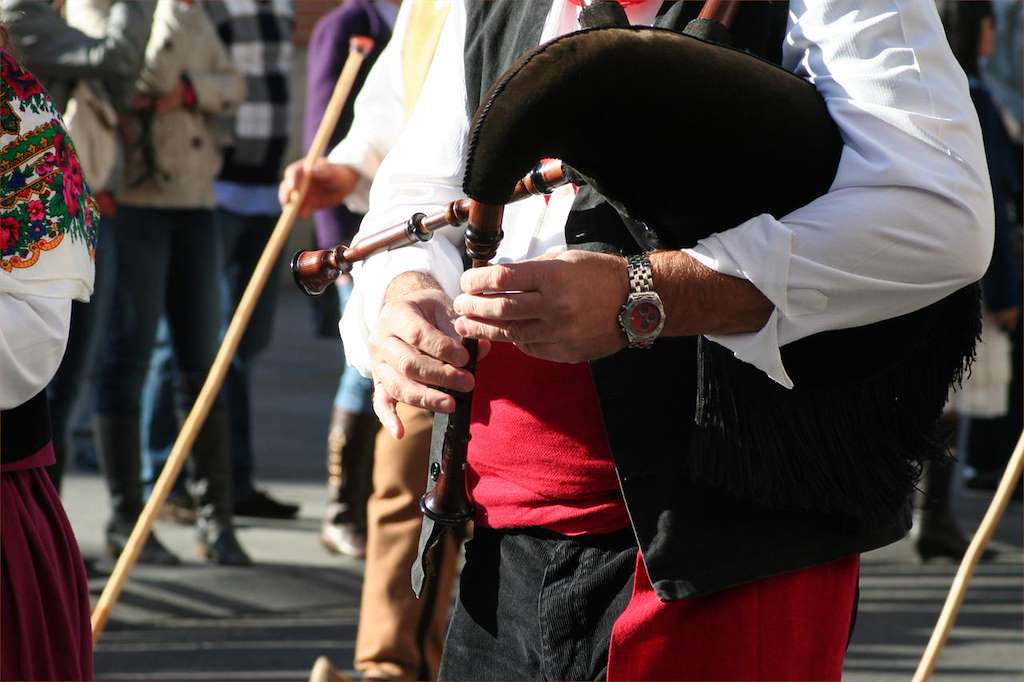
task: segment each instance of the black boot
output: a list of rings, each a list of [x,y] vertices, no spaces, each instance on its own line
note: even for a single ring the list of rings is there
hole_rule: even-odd
[[[223,565],[250,565],[252,561],[236,538],[232,523],[232,488],[228,415],[222,410],[214,410],[208,417],[192,448],[194,479],[192,483],[193,493],[198,502],[197,540],[199,555],[208,560]]]
[[[98,416],[95,421],[94,427],[95,439],[110,497],[113,514],[105,529],[105,539],[108,552],[114,559],[120,555],[143,508],[140,457],[140,439],[139,418],[135,416]],[[180,563],[179,559],[162,545],[151,531],[137,561],[142,564],[165,565],[175,565]]]
[[[916,552],[922,561],[927,561],[933,558],[942,557],[959,561],[964,557],[970,541],[962,532],[953,515],[951,507],[951,481],[954,468],[953,463],[941,464],[929,462],[926,467],[924,480],[924,497],[921,508],[917,510],[914,528],[912,535]],[[989,561],[998,555],[994,549],[985,549],[981,557],[981,561]]]
[[[321,531],[321,544],[331,552],[359,558],[365,556],[366,530],[366,504],[372,489],[372,476],[374,440],[379,429],[379,423],[374,414],[356,414],[335,408],[332,417],[327,440],[328,499]]]
[[[170,566],[180,564],[181,560],[162,544],[151,530],[136,561],[141,564]],[[123,551],[133,529],[133,524],[126,525],[116,518],[112,518],[108,523],[105,529],[106,547],[112,558],[118,558]]]

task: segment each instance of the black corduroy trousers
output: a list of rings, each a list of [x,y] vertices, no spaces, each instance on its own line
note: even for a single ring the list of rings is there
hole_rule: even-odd
[[[459,598],[450,624],[438,678],[445,680],[605,680],[611,629],[631,597],[637,549],[633,534],[629,527],[611,534],[568,537],[540,529],[503,531],[477,527],[466,548],[466,564],[461,576]]]

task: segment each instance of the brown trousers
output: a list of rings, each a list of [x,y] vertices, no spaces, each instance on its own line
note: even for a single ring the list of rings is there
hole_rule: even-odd
[[[378,433],[374,457],[373,488],[367,507],[368,530],[366,563],[355,652],[355,668],[368,679],[435,680],[447,625],[458,552],[457,542],[449,535],[440,551],[439,574],[433,594],[426,593],[420,600],[412,593],[410,571],[416,558],[421,524],[419,500],[426,488],[428,455],[432,422],[430,412],[399,404],[399,414],[407,430],[402,440],[395,440],[383,428]]]

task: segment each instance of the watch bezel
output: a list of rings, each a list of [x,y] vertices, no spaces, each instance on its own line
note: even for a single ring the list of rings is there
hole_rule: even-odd
[[[659,336],[663,330],[665,323],[665,310],[659,295],[655,292],[631,292],[620,310],[618,318],[619,324],[626,336],[630,347],[649,347]],[[629,320],[632,312],[636,307],[645,302],[653,305],[659,310],[659,319],[657,327],[652,331],[647,333],[639,332],[632,327]]]

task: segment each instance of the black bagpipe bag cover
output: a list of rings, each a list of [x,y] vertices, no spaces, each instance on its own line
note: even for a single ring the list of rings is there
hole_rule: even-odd
[[[629,219],[646,224],[666,248],[682,248],[765,212],[780,218],[829,191],[844,144],[822,98],[812,85],[787,70],[744,52],[665,29],[638,27],[587,29],[555,39],[524,55],[494,83],[473,119],[464,182],[465,193],[480,202],[504,204],[518,180],[542,157],[560,158]],[[781,355],[796,388],[787,390],[719,345],[701,339],[697,355],[696,422],[688,453],[689,474],[697,480],[774,508],[809,508],[857,519],[889,516],[903,505],[920,475],[921,462],[946,456],[936,426],[950,386],[958,382],[971,357],[980,328],[979,287],[972,285],[920,311],[862,327],[820,333],[785,346]]]

